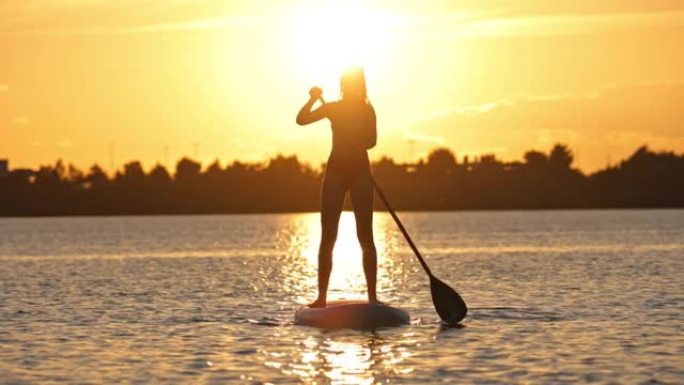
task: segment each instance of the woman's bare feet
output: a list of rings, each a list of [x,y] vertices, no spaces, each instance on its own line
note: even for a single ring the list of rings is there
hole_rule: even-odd
[[[320,299],[320,298],[308,305],[307,306],[307,307],[312,308],[325,308],[326,306],[326,300],[324,299]]]

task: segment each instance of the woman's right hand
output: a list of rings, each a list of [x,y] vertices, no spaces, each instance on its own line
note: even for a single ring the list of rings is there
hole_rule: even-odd
[[[310,100],[314,101],[322,97],[323,92],[321,88],[316,86],[314,87],[312,87],[309,92],[310,96]]]
[[[328,116],[329,107],[323,102],[322,96],[323,90],[319,87],[312,87],[309,92],[310,96],[310,100],[300,109],[296,119],[297,124],[304,125],[318,121]],[[320,100],[321,106],[312,111],[313,106],[317,100]]]

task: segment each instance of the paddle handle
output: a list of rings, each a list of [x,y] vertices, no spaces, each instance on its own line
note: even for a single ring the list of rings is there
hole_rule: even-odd
[[[411,248],[418,259],[421,265],[427,274],[432,278],[433,276],[429,267],[425,261],[414,243],[400,220],[391,206],[388,201],[386,197],[378,185],[373,177],[371,175],[371,180],[374,187],[384,204],[405,238]]]

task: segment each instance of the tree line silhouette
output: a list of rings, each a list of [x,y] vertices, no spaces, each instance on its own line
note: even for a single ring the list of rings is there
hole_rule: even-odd
[[[217,161],[203,169],[199,162],[186,158],[179,160],[173,174],[158,164],[147,173],[139,161],[128,162],[111,177],[98,165],[93,165],[87,173],[60,161],[35,170],[25,169],[12,170],[7,176],[0,178],[0,216],[64,215],[190,214],[229,213],[301,212],[319,210],[319,189],[323,170],[299,161],[296,156],[279,155],[264,163],[245,163],[237,161],[223,168]],[[446,148],[435,149],[426,158],[413,163],[398,163],[386,156],[372,164],[374,176],[398,210],[617,208],[639,208],[684,207],[684,156],[669,152],[654,152],[643,146],[618,164],[587,175],[572,167],[573,155],[567,146],[558,143],[549,152],[527,151],[522,161],[503,162],[490,155],[458,161],[453,152]],[[380,201],[376,200],[377,209],[383,209]]]

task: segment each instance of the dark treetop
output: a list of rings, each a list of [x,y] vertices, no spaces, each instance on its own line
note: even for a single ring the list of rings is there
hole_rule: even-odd
[[[435,149],[427,158],[416,163],[399,164],[386,157],[372,164],[375,177],[397,209],[410,210],[605,208],[684,207],[684,156],[669,152],[656,153],[642,146],[626,160],[589,175],[572,168],[573,155],[565,145],[555,145],[549,153],[530,151],[524,154],[524,160],[505,163],[498,160],[492,155],[458,161],[448,148]],[[300,162],[296,157],[279,155],[264,164],[249,164],[237,162],[223,168],[217,161],[204,169],[198,162],[185,158],[178,161],[173,176],[160,164],[146,172],[138,161],[129,162],[111,178],[96,164],[86,173],[58,161],[54,166],[41,166],[38,170],[18,169],[0,177],[0,216],[52,215],[179,214],[218,213],[297,212],[319,211],[319,189],[322,170]],[[376,199],[377,208],[382,209],[382,204]]]

